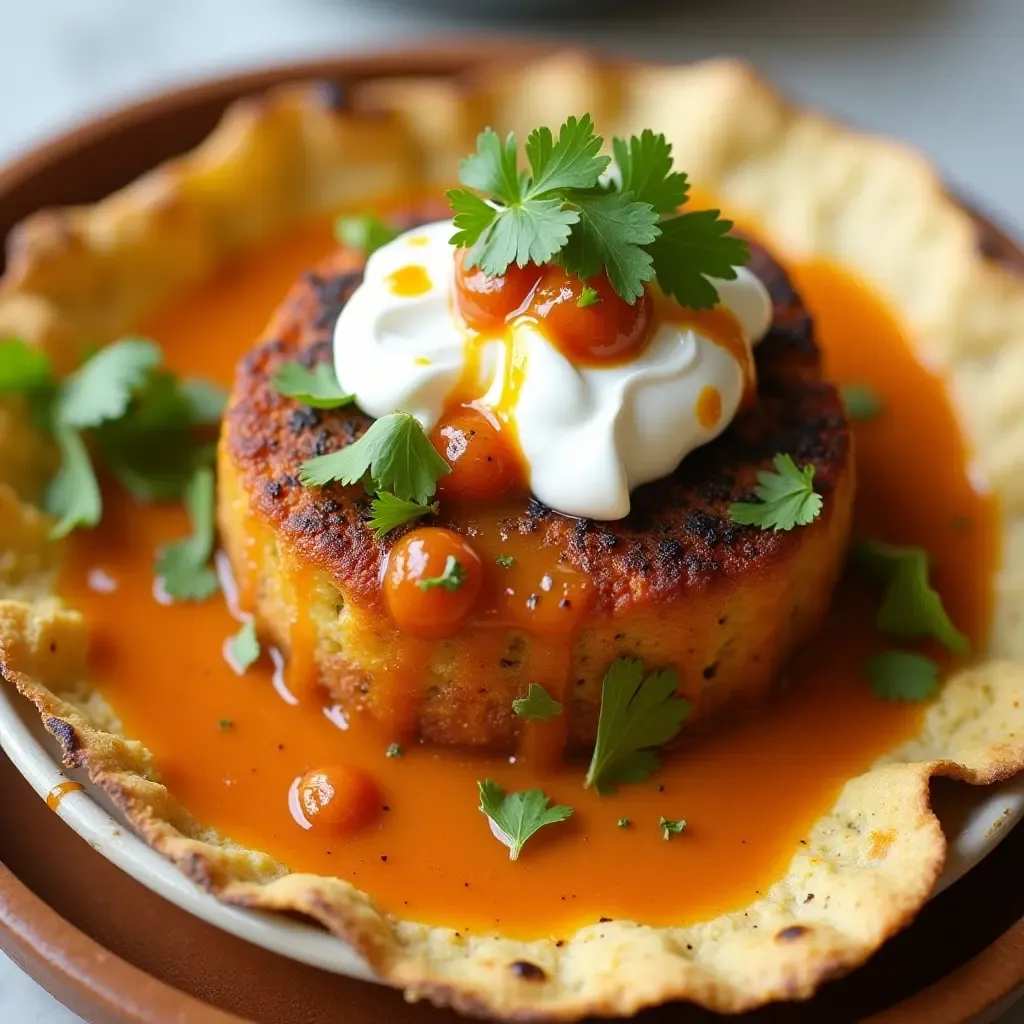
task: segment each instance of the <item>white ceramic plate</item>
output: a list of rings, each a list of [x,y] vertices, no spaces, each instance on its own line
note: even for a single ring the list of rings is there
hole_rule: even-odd
[[[103,793],[76,772],[66,772],[59,764],[59,747],[43,728],[33,708],[8,685],[0,681],[0,745],[42,799],[69,777],[86,785],[85,791],[68,793],[55,812],[91,846],[146,887],[211,924],[273,952],[333,972],[367,980],[375,980],[368,966],[348,947],[318,927],[282,917],[225,906],[177,871],[173,866],[138,838]],[[1024,816],[1024,774],[993,787],[972,787],[960,784],[943,787],[936,795],[935,807],[950,844],[946,867],[936,886],[937,893],[957,880],[995,848],[1012,827]]]

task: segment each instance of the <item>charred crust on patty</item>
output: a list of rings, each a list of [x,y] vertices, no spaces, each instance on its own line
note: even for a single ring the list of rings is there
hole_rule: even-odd
[[[772,468],[772,457],[781,452],[815,468],[814,488],[826,498],[847,469],[850,453],[850,431],[837,390],[823,380],[812,320],[781,266],[762,248],[752,243],[751,269],[764,281],[774,301],[774,323],[757,348],[758,403],[738,416],[722,436],[689,455],[672,475],[634,491],[630,516],[618,521],[597,523],[558,514],[533,497],[524,498],[521,511],[506,522],[508,532],[535,535],[537,543],[557,551],[592,578],[598,608],[617,609],[634,602],[670,600],[687,587],[705,588],[785,556],[799,541],[799,531],[777,533],[734,524],[727,515],[732,502],[751,500],[758,471]],[[381,562],[397,533],[379,543],[366,521],[368,501],[361,488],[297,486],[295,475],[304,460],[339,449],[361,437],[372,421],[353,405],[333,410],[314,410],[278,394],[269,383],[280,364],[295,359],[308,366],[332,360],[333,327],[342,308],[361,279],[365,260],[360,252],[340,248],[300,278],[266,331],[266,340],[241,361],[225,426],[225,445],[255,506],[304,557],[318,564],[344,590],[376,603]],[[391,219],[410,227],[440,215],[434,201]],[[452,527],[442,509],[436,522]]]

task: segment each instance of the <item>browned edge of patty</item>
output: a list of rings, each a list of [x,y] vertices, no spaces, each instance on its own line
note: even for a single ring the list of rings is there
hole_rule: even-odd
[[[688,456],[672,475],[635,490],[629,517],[608,523],[557,514],[533,498],[523,498],[521,512],[504,523],[508,530],[529,534],[592,577],[596,610],[623,610],[644,601],[667,602],[687,590],[726,581],[787,555],[804,531],[776,532],[731,523],[727,513],[732,502],[752,500],[757,471],[769,468],[776,453],[789,453],[799,465],[815,465],[814,489],[826,498],[821,520],[807,529],[824,528],[831,511],[829,495],[845,469],[851,451],[849,427],[837,388],[821,379],[820,357],[810,316],[781,266],[761,247],[753,244],[750,268],[766,283],[775,306],[772,328],[756,349],[758,404],[740,415],[719,438]],[[398,529],[379,542],[367,525],[370,499],[361,487],[306,488],[299,483],[298,470],[304,460],[337,450],[359,438],[372,421],[354,406],[327,411],[313,409],[277,393],[269,383],[276,368],[293,359],[308,367],[332,360],[333,331],[340,311],[360,281],[365,260],[360,252],[342,249],[331,254],[315,269],[303,274],[281,304],[258,345],[241,360],[224,426],[226,450],[238,469],[253,508],[302,557],[328,573],[343,592],[376,602],[381,561],[402,531]],[[395,225],[404,229],[445,216],[445,207],[433,200],[412,206]],[[445,518],[443,506],[436,523],[459,528]]]

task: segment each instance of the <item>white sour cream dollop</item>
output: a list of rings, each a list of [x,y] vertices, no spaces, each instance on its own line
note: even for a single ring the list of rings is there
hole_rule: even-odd
[[[542,324],[521,316],[482,345],[480,403],[503,411],[513,422],[532,492],[543,504],[568,515],[613,521],[629,514],[631,490],[671,473],[690,452],[716,438],[734,418],[744,393],[744,367],[726,348],[685,323],[656,322],[649,343],[634,359],[620,364],[576,366],[544,336]],[[333,339],[336,371],[341,388],[354,394],[361,409],[374,418],[400,410],[414,415],[429,432],[441,418],[447,400],[465,375],[475,335],[460,319],[454,299],[455,270],[449,220],[413,229],[371,254],[364,278],[340,314]],[[715,281],[723,305],[737,318],[748,346],[758,343],[770,326],[773,308],[765,286],[753,273],[741,268],[735,281]],[[707,388],[717,389],[721,412],[714,423],[698,413],[698,403]],[[517,366],[518,393],[512,403],[507,395],[505,349],[511,344]]]

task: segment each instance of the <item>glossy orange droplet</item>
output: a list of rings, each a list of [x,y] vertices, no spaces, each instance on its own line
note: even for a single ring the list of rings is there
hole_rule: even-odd
[[[47,807],[52,811],[56,811],[66,795],[70,793],[84,790],[84,786],[77,782],[69,780],[52,787],[46,798]]]
[[[426,268],[418,264],[411,264],[399,268],[387,276],[386,280],[391,290],[395,295],[406,298],[414,297],[425,294],[431,290],[432,283]]]
[[[385,604],[394,622],[404,631],[424,638],[439,638],[454,635],[474,609],[483,581],[483,569],[480,557],[466,538],[453,531],[437,527],[425,527],[413,531],[399,540],[389,555],[383,585]],[[448,570],[450,564],[455,566],[454,574]],[[447,583],[430,581],[440,581],[448,574]]]
[[[695,409],[696,416],[699,424],[706,429],[711,429],[718,425],[721,419],[722,409],[722,400],[720,391],[715,386],[705,386],[699,394]]]
[[[458,308],[467,325],[475,330],[485,332],[500,328],[505,322],[527,299],[541,277],[542,270],[533,263],[521,268],[514,263],[510,264],[504,274],[492,276],[485,274],[479,267],[465,268],[465,261],[469,250],[459,249],[456,253],[455,295]]]
[[[478,501],[498,498],[522,483],[523,472],[515,446],[494,416],[473,406],[463,406],[448,413],[432,432],[431,440],[437,450],[452,468],[452,472],[438,481],[438,490],[441,497],[461,498]]]
[[[341,764],[312,770],[301,779],[298,789],[302,812],[312,827],[342,834],[355,832],[370,822],[377,815],[382,803],[379,789],[373,778],[366,772],[350,765]]]
[[[646,292],[631,306],[617,294],[604,273],[586,282],[556,266],[550,266],[546,271],[523,312],[543,325],[550,341],[574,364],[604,365],[628,362],[642,351],[648,341],[653,320],[653,303]],[[593,289],[592,303],[579,306],[585,288]]]

